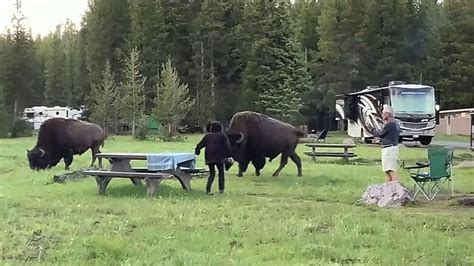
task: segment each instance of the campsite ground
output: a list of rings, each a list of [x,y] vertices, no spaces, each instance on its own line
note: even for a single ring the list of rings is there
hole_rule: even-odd
[[[316,164],[302,153],[307,149],[302,143],[297,150],[302,158],[304,177],[296,177],[295,165],[291,161],[278,178],[270,177],[279,160],[267,164],[261,177],[254,177],[252,167],[243,178],[236,178],[236,166],[227,173],[226,194],[209,196],[204,194],[205,179],[192,180],[193,192],[184,192],[177,181],[163,181],[155,199],[145,198],[145,187],[134,187],[129,180],[112,180],[106,196],[98,196],[95,179],[89,178],[63,184],[51,183],[53,176],[64,172],[62,163],[51,171],[34,172],[29,169],[26,159],[26,149],[34,146],[35,138],[0,140],[0,264],[15,264],[27,262],[42,264],[107,265],[123,264],[132,265],[173,264],[242,265],[362,264],[390,265],[395,264],[439,265],[461,265],[474,264],[474,248],[472,244],[474,225],[474,209],[456,205],[454,200],[420,201],[415,205],[397,209],[381,209],[374,207],[363,207],[353,205],[367,185],[383,181],[379,159],[380,151],[378,147],[359,144],[355,150],[358,155],[348,166],[331,159],[322,159]],[[182,143],[166,143],[155,141],[139,142],[127,137],[117,137],[107,141],[103,151],[134,152],[191,151],[201,136],[195,134]],[[474,169],[455,169],[455,186],[458,193],[474,193]],[[401,158],[409,163],[426,159],[426,149],[401,147]],[[76,158],[71,170],[77,170],[88,166],[90,157],[89,153]],[[472,154],[465,150],[455,150],[455,162],[472,159]],[[406,172],[401,172],[403,183],[412,188]],[[339,142],[342,138],[329,136],[327,142]],[[203,156],[199,156],[198,164],[203,166]]]

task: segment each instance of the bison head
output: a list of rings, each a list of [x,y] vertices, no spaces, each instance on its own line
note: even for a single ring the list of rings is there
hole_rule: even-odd
[[[35,147],[31,150],[27,150],[27,156],[29,163],[30,168],[33,170],[43,170],[50,167],[50,162],[49,157],[47,153],[44,149]]]
[[[228,138],[230,143],[232,155],[234,159],[238,162],[243,162],[245,159],[245,148],[246,140],[245,136],[242,132],[238,132],[236,133],[227,133]]]

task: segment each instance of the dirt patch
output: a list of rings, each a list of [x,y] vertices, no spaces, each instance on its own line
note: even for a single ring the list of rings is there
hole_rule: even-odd
[[[12,170],[14,169],[4,169],[0,168],[0,175],[6,174],[14,171]]]
[[[456,168],[474,168],[474,161],[465,161],[463,162],[461,162],[458,166],[457,164]]]

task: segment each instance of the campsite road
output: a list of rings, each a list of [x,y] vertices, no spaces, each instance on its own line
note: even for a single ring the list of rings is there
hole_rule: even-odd
[[[456,148],[464,148],[468,149],[470,145],[470,143],[468,142],[450,141],[441,141],[433,140],[432,143],[432,145],[452,146]]]
[[[464,149],[469,149],[470,144],[469,142],[449,141],[441,141],[433,140],[431,144],[432,145],[451,146],[455,148]],[[403,142],[404,145],[408,147],[426,147],[428,146],[422,145],[418,142],[408,141],[407,142]]]

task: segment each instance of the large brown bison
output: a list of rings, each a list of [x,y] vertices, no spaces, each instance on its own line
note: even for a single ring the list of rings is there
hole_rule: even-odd
[[[300,157],[296,154],[295,149],[299,141],[299,137],[304,135],[300,130],[291,125],[259,113],[248,111],[244,111],[235,114],[231,120],[227,134],[231,143],[233,159],[239,163],[239,171],[238,176],[242,176],[251,161],[255,167],[257,176],[260,175],[260,171],[264,166],[267,158],[272,160],[281,154],[281,160],[279,168],[272,174],[277,177],[288,161],[288,156],[295,163],[298,169],[298,176],[302,176],[301,161]]]
[[[48,169],[57,165],[60,160],[64,158],[65,167],[67,171],[73,160],[73,155],[81,155],[89,149],[92,151],[92,158],[91,167],[95,164],[96,154],[100,152],[99,146],[103,147],[105,138],[104,132],[100,126],[89,122],[62,118],[52,118],[45,121],[41,126],[39,130],[37,142],[35,146],[32,150],[27,150],[27,156],[31,170],[41,170]]]

